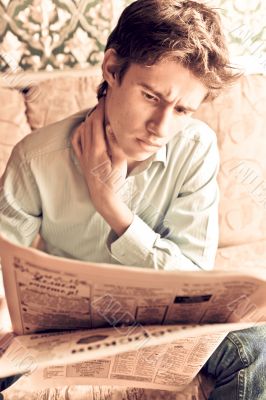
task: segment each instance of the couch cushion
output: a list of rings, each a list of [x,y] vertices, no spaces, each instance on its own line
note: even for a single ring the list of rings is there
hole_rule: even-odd
[[[92,106],[96,104],[96,90],[100,80],[100,76],[87,76],[77,77],[65,76],[46,80],[41,82],[37,85],[31,87],[25,96],[27,105],[27,114],[29,122],[33,130],[65,118],[70,115],[81,110]]]
[[[0,177],[4,171],[7,161],[11,153],[13,146],[27,134],[30,133],[31,129],[27,121],[25,110],[24,98],[22,94],[18,91],[14,89],[0,87],[0,105],[1,103],[0,112]]]
[[[219,214],[220,220],[220,247],[250,242],[266,238],[266,159],[265,155],[266,141],[266,134],[265,130],[266,124],[266,76],[254,75],[252,76],[242,76],[234,86],[224,92],[211,103],[203,104],[194,116],[209,124],[217,133],[221,159],[221,166],[218,178],[221,194]]]

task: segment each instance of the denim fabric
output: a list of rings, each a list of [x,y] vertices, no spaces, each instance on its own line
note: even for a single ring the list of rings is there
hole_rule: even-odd
[[[18,374],[20,375],[17,375],[5,378],[4,379],[0,379],[0,391],[1,392],[6,389],[18,380],[22,375]],[[0,394],[0,400],[4,397]]]
[[[210,395],[209,400],[266,400],[266,325],[261,326],[257,326],[247,329],[238,331],[230,332],[209,359],[205,365],[204,370],[215,378],[215,387]]]

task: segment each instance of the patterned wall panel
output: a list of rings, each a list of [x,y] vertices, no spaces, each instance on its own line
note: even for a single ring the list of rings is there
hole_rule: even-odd
[[[122,9],[133,0],[0,0],[0,71],[10,70],[14,71],[25,70],[46,70],[74,68],[78,69],[99,64],[102,60],[104,45],[111,29]],[[236,56],[243,55],[255,55],[266,68],[266,4],[265,0],[210,0],[205,2],[220,9],[229,38],[231,53]]]
[[[265,0],[210,0],[208,3],[215,7],[219,7],[222,15],[228,38],[230,51],[234,57],[241,56],[250,57],[250,61],[252,64],[252,57],[266,74],[266,4]]]
[[[1,0],[0,5],[0,38],[1,70],[5,69],[8,64],[13,69],[51,70],[76,67],[85,68],[100,62],[107,37],[110,31],[113,15],[113,7],[110,0],[97,1],[93,0],[57,0],[53,1],[49,0]]]

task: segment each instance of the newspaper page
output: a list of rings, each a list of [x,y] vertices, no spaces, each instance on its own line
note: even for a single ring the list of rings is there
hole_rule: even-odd
[[[89,378],[95,381],[98,373],[99,385],[105,380],[128,385],[133,382],[135,387],[164,388],[176,390],[176,382],[184,385],[191,381],[214,350],[229,331],[266,321],[265,291],[266,287],[266,272],[261,270],[243,271],[239,269],[235,272],[224,271],[198,272],[168,272],[105,264],[99,264],[59,258],[48,255],[37,250],[14,245],[0,238],[0,250],[6,295],[13,327],[16,334],[28,335],[15,339],[32,352],[37,351],[34,356],[38,365],[43,364],[47,367],[35,371],[31,376],[41,374],[43,381],[50,385],[61,379],[65,382],[69,378],[72,384],[74,377],[76,384]],[[88,330],[84,335],[97,335],[102,327],[109,327],[109,335],[94,346],[88,345],[87,349],[76,352],[77,338],[65,342],[63,338],[74,333],[53,333],[55,331],[98,328],[96,333]],[[158,329],[163,335],[148,335],[149,343],[138,350],[134,349],[135,340],[127,341],[130,335],[121,331],[121,325],[132,325],[128,329],[134,327],[144,329],[149,324],[157,325],[151,329]],[[150,365],[140,352],[150,353],[153,361]],[[47,337],[29,334],[46,331],[51,332]],[[179,324],[172,327],[177,337],[172,337],[173,331],[162,325]],[[194,324],[189,329],[182,329],[182,324]],[[121,342],[111,336],[118,334],[122,335]],[[112,345],[102,342],[110,337]],[[16,363],[11,359],[11,370]],[[37,341],[44,337],[42,344]],[[205,329],[204,333],[200,333],[199,329]],[[44,361],[49,353],[50,359]],[[102,365],[97,370],[96,365]],[[169,371],[167,365],[172,366]]]
[[[0,238],[0,250],[6,296],[14,333],[21,334],[60,330],[97,328],[132,324],[137,322],[142,324],[151,325],[224,323],[241,321],[254,322],[265,321],[266,311],[265,293],[266,285],[266,270],[259,269],[230,271],[173,272],[157,271],[141,268],[84,262],[52,256],[35,249],[14,245]]]
[[[107,385],[111,381],[113,385],[124,385],[145,388],[172,390],[183,389],[199,371],[207,359],[210,352],[214,351],[216,347],[223,339],[228,331],[248,327],[250,323],[231,323],[196,326],[187,325],[155,326],[108,328],[92,330],[41,334],[20,336],[15,338],[0,360],[0,377],[26,373],[31,382],[31,389],[36,383],[36,388],[66,385],[77,384],[86,384]]]

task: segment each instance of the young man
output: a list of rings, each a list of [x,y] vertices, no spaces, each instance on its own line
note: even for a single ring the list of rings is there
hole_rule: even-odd
[[[228,63],[228,55],[218,16],[215,11],[202,4],[192,1],[164,0],[138,0],[126,8],[108,40],[103,65],[103,81],[98,90],[99,103],[93,110],[85,111],[42,129],[27,137],[15,147],[2,180],[0,203],[1,212],[0,223],[1,232],[10,239],[29,246],[39,231],[44,240],[46,251],[55,255],[92,261],[113,263],[168,270],[201,270],[213,268],[218,239],[218,194],[216,178],[219,160],[215,135],[211,128],[190,117],[203,101],[213,98],[224,86],[236,79]],[[263,365],[265,328],[253,328],[245,331],[230,333],[206,364],[206,370],[217,378],[217,385],[210,398],[218,400],[249,399],[266,399]]]

